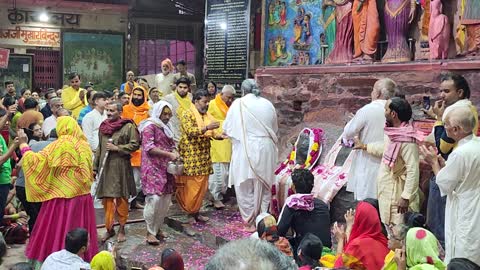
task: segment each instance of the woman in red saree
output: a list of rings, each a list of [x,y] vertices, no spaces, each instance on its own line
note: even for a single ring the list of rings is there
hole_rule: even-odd
[[[389,252],[387,239],[383,233],[377,211],[373,206],[365,202],[361,202],[357,205],[352,230],[343,250],[343,251],[337,253],[337,259],[335,263],[335,267],[340,267],[344,266],[353,269],[381,270],[384,264],[384,258]]]

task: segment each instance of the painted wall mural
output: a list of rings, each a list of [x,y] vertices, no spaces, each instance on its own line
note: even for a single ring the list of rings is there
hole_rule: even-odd
[[[333,12],[333,7],[326,5],[322,8],[323,0],[267,0],[265,10],[267,10],[265,26],[265,65],[271,66],[296,65],[306,65],[322,63],[323,53],[327,54],[333,45],[335,34],[334,30],[335,24],[335,15]],[[333,28],[333,36],[327,32]]]

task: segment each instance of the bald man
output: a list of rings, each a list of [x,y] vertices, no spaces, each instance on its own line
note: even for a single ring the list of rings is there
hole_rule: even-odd
[[[139,86],[135,81],[135,75],[133,71],[129,70],[126,74],[127,81],[121,85],[120,90],[121,91],[126,93],[130,95],[133,89]],[[148,89],[147,90],[148,92]]]
[[[470,108],[466,107],[456,107],[449,111],[445,118],[445,129],[449,138],[453,139],[457,144],[446,162],[437,152],[436,148],[430,147],[422,146],[421,151],[424,156],[426,161],[432,166],[432,169],[436,176],[436,182],[441,192],[442,196],[447,196],[445,219],[445,249],[446,253],[445,262],[447,265],[452,258],[466,258],[480,265],[480,242],[477,237],[480,233],[480,206],[480,183],[479,179],[480,173],[480,139],[474,136],[472,132],[477,121],[476,117]]]

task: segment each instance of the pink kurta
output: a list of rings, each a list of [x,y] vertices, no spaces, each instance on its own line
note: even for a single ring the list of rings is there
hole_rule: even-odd
[[[165,157],[153,156],[148,152],[157,147],[165,151],[172,151],[174,145],[174,141],[166,136],[162,128],[154,124],[151,124],[145,128],[141,134],[142,142],[141,175],[142,189],[146,196],[155,194],[160,195],[169,194],[173,193],[174,187],[174,180],[173,176],[167,173],[167,163],[169,159]]]

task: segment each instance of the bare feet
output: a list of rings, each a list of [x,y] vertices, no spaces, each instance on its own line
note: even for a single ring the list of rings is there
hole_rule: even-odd
[[[214,208],[216,208],[218,210],[225,208],[225,205],[221,202],[223,201],[217,200],[216,201],[215,200],[213,204]]]
[[[205,222],[209,221],[209,218],[201,215],[200,214],[196,214],[195,216],[195,220],[198,222]]]
[[[147,237],[146,242],[150,245],[159,245],[160,241],[153,235],[149,233],[147,233]]]
[[[256,231],[256,227],[253,225],[248,225],[245,230],[247,232],[252,233]]]
[[[111,230],[107,230],[104,235],[103,235],[101,239],[102,243],[106,242],[109,239],[115,235],[115,230],[112,228]]]
[[[158,238],[160,238],[164,239],[169,237],[169,235],[165,232],[161,230],[159,230],[156,236],[158,240]]]
[[[184,228],[184,233],[188,236],[192,237],[196,235],[196,233],[191,227],[187,226],[185,227]]]
[[[119,232],[118,230],[117,242],[122,242],[126,241],[125,229],[125,225],[120,225]]]

